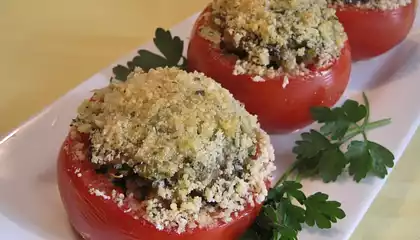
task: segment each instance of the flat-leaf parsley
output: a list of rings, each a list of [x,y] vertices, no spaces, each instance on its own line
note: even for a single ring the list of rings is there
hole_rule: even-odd
[[[322,124],[320,133],[314,130],[301,134],[302,140],[297,140],[293,152],[297,155],[296,168],[302,175],[310,177],[319,177],[325,182],[335,181],[348,167],[349,173],[357,183],[370,174],[383,178],[388,174],[387,168],[393,167],[394,163],[394,156],[391,151],[379,144],[371,141],[367,139],[367,130],[383,126],[390,123],[390,119],[384,119],[373,122],[369,121],[370,114],[369,103],[365,94],[363,94],[364,104],[360,104],[353,100],[347,100],[342,106],[331,109],[324,107],[315,107],[311,109],[312,117],[318,122]],[[350,141],[346,151],[342,151],[342,145]],[[359,135],[363,136],[363,140],[350,140]]]
[[[305,223],[310,226],[316,225],[319,228],[331,228],[332,223],[336,223],[338,219],[343,219],[345,215],[344,211],[340,208],[341,204],[336,201],[332,201],[328,200],[328,195],[320,192],[307,196],[301,191],[302,186],[299,182],[293,181],[283,181],[280,179],[274,187],[270,191],[260,213],[252,227],[248,229],[240,240],[254,239],[269,240],[267,239],[292,240],[297,240],[298,234],[302,229],[302,225]]]
[[[162,55],[157,54],[147,50],[139,50],[138,55],[134,57],[131,61],[127,62],[126,66],[118,65],[113,68],[113,72],[116,79],[121,81],[125,81],[130,73],[134,71],[135,67],[141,67],[144,71],[148,71],[153,68],[162,67],[178,67],[182,69],[186,69],[186,59],[183,55],[184,42],[177,36],[173,37],[170,31],[167,31],[161,28],[156,28],[155,36],[153,40],[155,45],[158,49]]]
[[[293,151],[296,155],[296,160],[283,175],[269,192],[261,211],[253,225],[246,231],[240,240],[298,240],[298,234],[302,229],[303,224],[322,229],[330,229],[334,223],[346,216],[345,212],[341,209],[341,203],[329,200],[329,196],[325,193],[317,192],[308,196],[301,191],[302,185],[297,181],[288,180],[289,176],[294,173],[301,177],[320,177],[325,183],[334,181],[348,168],[349,173],[357,183],[370,173],[379,177],[384,178],[387,174],[387,168],[393,166],[394,156],[389,150],[377,143],[368,140],[366,131],[390,123],[390,118],[374,122],[369,122],[370,109],[368,99],[363,93],[364,105],[352,100],[348,100],[340,107],[330,109],[325,107],[315,107],[311,109],[313,119],[322,124],[320,131],[312,130],[301,134],[301,139],[296,142]],[[362,135],[364,140],[353,140],[347,147],[347,151],[343,151],[342,146],[357,135]]]

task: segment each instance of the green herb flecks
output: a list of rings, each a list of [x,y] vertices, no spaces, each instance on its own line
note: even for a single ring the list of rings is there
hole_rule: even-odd
[[[144,71],[148,71],[153,68],[162,67],[178,67],[182,69],[186,68],[187,59],[183,56],[184,42],[177,36],[173,37],[170,31],[167,31],[161,28],[156,28],[155,36],[153,40],[155,45],[158,49],[162,55],[157,54],[147,50],[139,50],[138,55],[134,57],[132,61],[127,62],[126,66],[118,65],[113,68],[113,72],[116,79],[121,81],[125,81],[130,73],[134,71],[135,67],[141,67]]]

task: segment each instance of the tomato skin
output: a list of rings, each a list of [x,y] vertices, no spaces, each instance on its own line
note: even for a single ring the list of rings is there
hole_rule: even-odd
[[[89,193],[90,188],[99,188],[107,196],[111,196],[113,188],[121,193],[104,175],[96,174],[92,164],[87,160],[82,161],[77,159],[71,149],[77,142],[73,141],[69,134],[63,144],[59,154],[57,168],[58,184],[60,195],[71,224],[74,228],[84,239],[91,240],[198,240],[233,240],[238,238],[253,222],[261,209],[261,204],[254,207],[249,206],[230,222],[226,223],[207,229],[197,229],[180,234],[178,234],[173,231],[159,231],[151,224],[145,220],[141,219],[134,219],[132,215],[123,211],[128,209],[127,203],[120,207],[111,199],[105,199]],[[87,150],[88,142],[86,136],[84,140],[85,150]],[[75,173],[81,173],[80,177]]]
[[[348,36],[351,49],[352,59],[355,61],[368,59],[382,54],[391,49],[405,39],[413,24],[416,13],[416,0],[414,0],[408,5],[392,10],[382,10],[362,9],[355,6],[336,6],[336,14],[339,20],[342,24]]]
[[[320,105],[330,107],[334,105],[342,95],[347,86],[349,79],[351,67],[351,57],[348,43],[346,43],[341,53],[341,57],[330,66],[324,69],[314,70],[303,76],[288,76],[289,84],[283,89],[283,84],[284,76],[280,76],[261,82],[252,81],[253,75],[232,75],[237,58],[236,56],[222,53],[220,47],[202,37],[199,33],[200,26],[208,26],[209,22],[208,16],[211,10],[208,6],[199,17],[194,25],[187,53],[188,63],[188,70],[202,72],[206,75],[214,79],[231,92],[235,98],[244,104],[247,111],[258,116],[259,121],[263,129],[269,133],[288,133],[306,126],[313,122],[310,113],[310,107]]]

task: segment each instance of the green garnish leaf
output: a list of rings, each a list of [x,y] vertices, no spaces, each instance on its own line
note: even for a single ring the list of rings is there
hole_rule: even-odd
[[[310,109],[310,114],[311,112],[312,119],[320,123],[332,122],[336,120],[337,118],[336,114],[333,111],[333,110],[327,107],[323,106],[315,106]]]
[[[350,163],[349,168],[349,173],[357,183],[367,176],[369,172],[383,179],[388,173],[387,168],[392,168],[394,165],[394,155],[389,150],[377,143],[369,141],[352,141],[349,145],[347,149],[346,156]]]
[[[281,235],[280,231],[282,230],[278,229],[273,229],[273,231],[272,235],[273,235],[272,239],[275,240],[279,240],[281,239]]]
[[[340,208],[341,204],[336,201],[328,201],[328,195],[318,192],[310,196],[309,196],[305,202],[305,217],[306,217],[305,221],[309,226],[313,226],[316,224],[318,228],[322,229],[326,229],[331,228],[331,223],[337,223],[338,219],[342,219],[346,216],[343,210]]]
[[[325,150],[321,153],[318,166],[319,170],[319,174],[323,181],[327,183],[332,181],[336,181],[339,175],[340,176],[341,175],[345,168],[348,162],[345,156],[341,150],[337,147],[336,147]]]
[[[367,116],[367,110],[365,105],[362,105],[357,102],[353,100],[346,100],[342,106],[331,109],[324,107],[315,107],[311,108],[311,113],[314,120],[320,123],[325,123],[321,128],[321,132],[327,136],[330,136],[332,139],[337,140],[342,139],[345,135],[349,128],[352,123],[356,123],[358,122]]]
[[[326,228],[330,228],[332,223],[337,222],[337,219],[341,219],[345,216],[344,212],[340,209],[340,203],[333,201],[328,201],[328,194],[317,193],[308,197],[301,191],[302,186],[299,182],[293,181],[283,181],[269,191],[268,196],[260,213],[253,225],[240,239],[242,240],[255,239],[269,239],[292,240],[297,240],[298,233],[302,230],[302,224],[306,223],[313,223],[312,226],[316,223],[318,227]],[[296,199],[297,204],[293,203]]]
[[[157,67],[166,66],[168,62],[165,58],[161,56],[147,50],[139,50],[138,53],[139,55],[133,58],[132,62],[134,65],[132,66],[137,66],[142,68],[144,71],[148,71],[153,68]]]
[[[140,67],[146,72],[153,68],[164,67],[178,67],[182,69],[186,68],[187,59],[182,55],[184,46],[184,42],[177,36],[173,36],[169,30],[165,30],[161,28],[156,29],[154,40],[153,38],[154,43],[162,55],[157,54],[147,50],[139,50],[138,55],[134,57],[132,61],[127,62],[127,66],[119,65],[113,68],[113,72],[115,76],[115,78],[121,81],[125,81],[130,73],[134,71],[135,67]]]
[[[394,166],[394,162],[395,158],[392,152],[388,150],[388,149],[377,143],[370,141],[368,141],[369,151],[373,161],[373,167],[372,172],[377,176],[381,178],[384,178],[388,173],[388,172],[387,168],[391,168]]]
[[[359,182],[366,177],[372,166],[372,160],[369,154],[368,150],[367,145],[365,142],[361,141],[352,141],[349,145],[346,154],[346,158],[348,158],[350,163],[349,168],[349,174],[354,177],[352,178],[357,182]]]
[[[291,199],[285,198],[283,199],[277,203],[277,208],[282,215],[283,225],[290,228],[296,230],[294,231],[299,231],[303,230],[301,225],[305,222],[305,211],[302,207],[295,205],[291,202]]]
[[[296,230],[286,226],[287,227],[279,227],[278,229],[274,229],[273,232],[273,238],[271,239],[286,240],[297,240],[297,236],[298,232]]]
[[[153,40],[156,46],[166,59],[169,66],[177,66],[180,61],[182,57],[184,42],[177,36],[172,37],[170,30],[166,31],[162,28],[158,28],[155,33],[155,37]]]
[[[309,177],[316,175],[318,175],[322,178],[324,182],[328,182],[335,181],[345,168],[348,162],[344,155],[336,144],[331,143],[329,139],[320,133],[314,130],[301,134],[302,140],[296,141],[296,145],[293,149],[293,153],[295,153],[300,163],[297,167],[299,172],[303,175]]]
[[[322,134],[315,130],[310,130],[310,132],[306,132],[301,134],[301,139],[303,140],[299,140],[295,142],[296,146],[294,147],[292,151],[296,154],[298,158],[312,158],[316,156],[322,151],[326,149],[331,148],[331,144],[329,140],[324,136]]]
[[[266,218],[264,218],[268,221],[264,224],[269,224],[267,225],[275,227],[280,224],[281,218],[281,217],[277,211],[276,213],[276,209],[274,209],[271,205],[267,205],[265,206],[264,206],[262,211]],[[259,223],[262,224],[262,222]]]
[[[364,104],[360,104],[353,100],[348,100],[340,107],[330,109],[326,107],[315,107],[311,109],[311,113],[314,119],[322,124],[320,133],[314,130],[301,134],[301,140],[296,141],[296,145],[292,150],[297,156],[296,168],[301,175],[307,177],[319,177],[325,182],[336,181],[339,176],[348,168],[350,174],[357,183],[371,173],[383,179],[388,173],[387,167],[393,167],[394,156],[389,150],[382,146],[367,139],[366,131],[378,127],[383,126],[389,123],[391,119],[385,119],[374,122],[369,122],[369,118],[370,112],[367,97],[363,94]],[[352,141],[347,148],[347,152],[343,152],[341,147],[344,143],[359,135],[363,135],[363,141]]]
[[[345,218],[346,214],[341,208],[341,203],[330,200],[328,195],[320,192],[307,196],[302,190],[302,184],[297,181],[287,180],[292,173],[297,173],[296,179],[303,177],[319,177],[325,182],[335,181],[347,168],[355,181],[358,182],[370,173],[382,178],[388,174],[387,168],[393,167],[394,156],[389,150],[379,144],[367,139],[367,130],[390,124],[390,119],[384,119],[373,122],[369,122],[370,109],[367,97],[363,94],[364,104],[360,104],[352,100],[347,100],[342,106],[331,109],[324,107],[316,107],[311,110],[312,115],[316,121],[322,124],[321,131],[312,130],[301,134],[301,139],[295,142],[293,152],[296,156],[296,160],[283,174],[273,188],[269,190],[268,195],[261,212],[252,226],[240,239],[245,240],[297,240],[298,233],[302,230],[302,224],[306,224],[311,227],[317,227],[321,229],[328,229],[339,220]],[[342,151],[343,145],[350,141],[346,152]],[[364,140],[351,140],[360,134]]]
[[[261,239],[257,232],[252,229],[253,228],[248,228],[246,232],[242,235],[240,239],[243,240],[259,240]]]
[[[284,181],[283,184],[275,188],[272,188],[268,193],[267,200],[265,201],[269,202],[272,201],[276,201],[276,199],[280,199],[286,194],[294,198],[300,203],[302,204],[303,202],[306,198],[304,194],[301,190],[302,186],[299,182],[291,181]]]
[[[306,200],[306,198],[305,194],[301,191],[302,187],[303,187],[301,183],[294,181],[285,181],[282,186],[281,186],[283,190],[287,195],[289,198],[291,197],[295,199],[301,204]]]
[[[118,80],[126,80],[127,77],[132,70],[130,70],[132,69],[121,65],[117,65],[117,66],[113,68],[113,72],[115,76]]]
[[[342,108],[345,114],[347,120],[351,122],[356,123],[358,122],[367,116],[367,110],[365,105],[361,104],[360,105],[357,101],[351,100],[346,100],[341,108]]]

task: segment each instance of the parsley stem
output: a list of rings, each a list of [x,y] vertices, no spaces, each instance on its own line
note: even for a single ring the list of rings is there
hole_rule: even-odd
[[[346,134],[342,140],[337,142],[338,145],[340,145],[360,134],[364,134],[364,138],[366,136],[365,132],[373,129],[387,125],[392,122],[390,118],[385,118],[387,119],[382,119],[377,121],[371,122],[364,125],[360,126],[356,124],[351,127]],[[298,159],[292,163],[286,170],[273,187],[275,188],[284,182],[296,169],[301,162],[306,159]]]
[[[376,121],[368,123],[363,127],[363,130],[366,131],[381,127],[387,125],[391,123],[391,118],[385,118],[387,119],[383,119]]]
[[[364,102],[364,104],[366,108],[366,115],[363,122],[362,126],[363,128],[369,124],[370,112],[370,104],[366,95],[364,91],[362,94]]]
[[[295,170],[302,160],[303,159],[298,159],[292,163],[286,170],[276,183],[273,187],[274,188],[280,185],[283,181],[287,180],[287,179],[291,173]]]
[[[295,177],[295,181],[298,182],[300,182],[302,178],[303,177],[299,174],[298,170]]]
[[[377,121],[371,122],[361,126],[357,125],[354,125],[356,126],[350,128],[342,140],[338,142],[338,145],[340,145],[346,142],[356,136],[366,131],[381,127],[387,125],[391,123],[391,118],[385,118],[387,119],[382,119]]]

